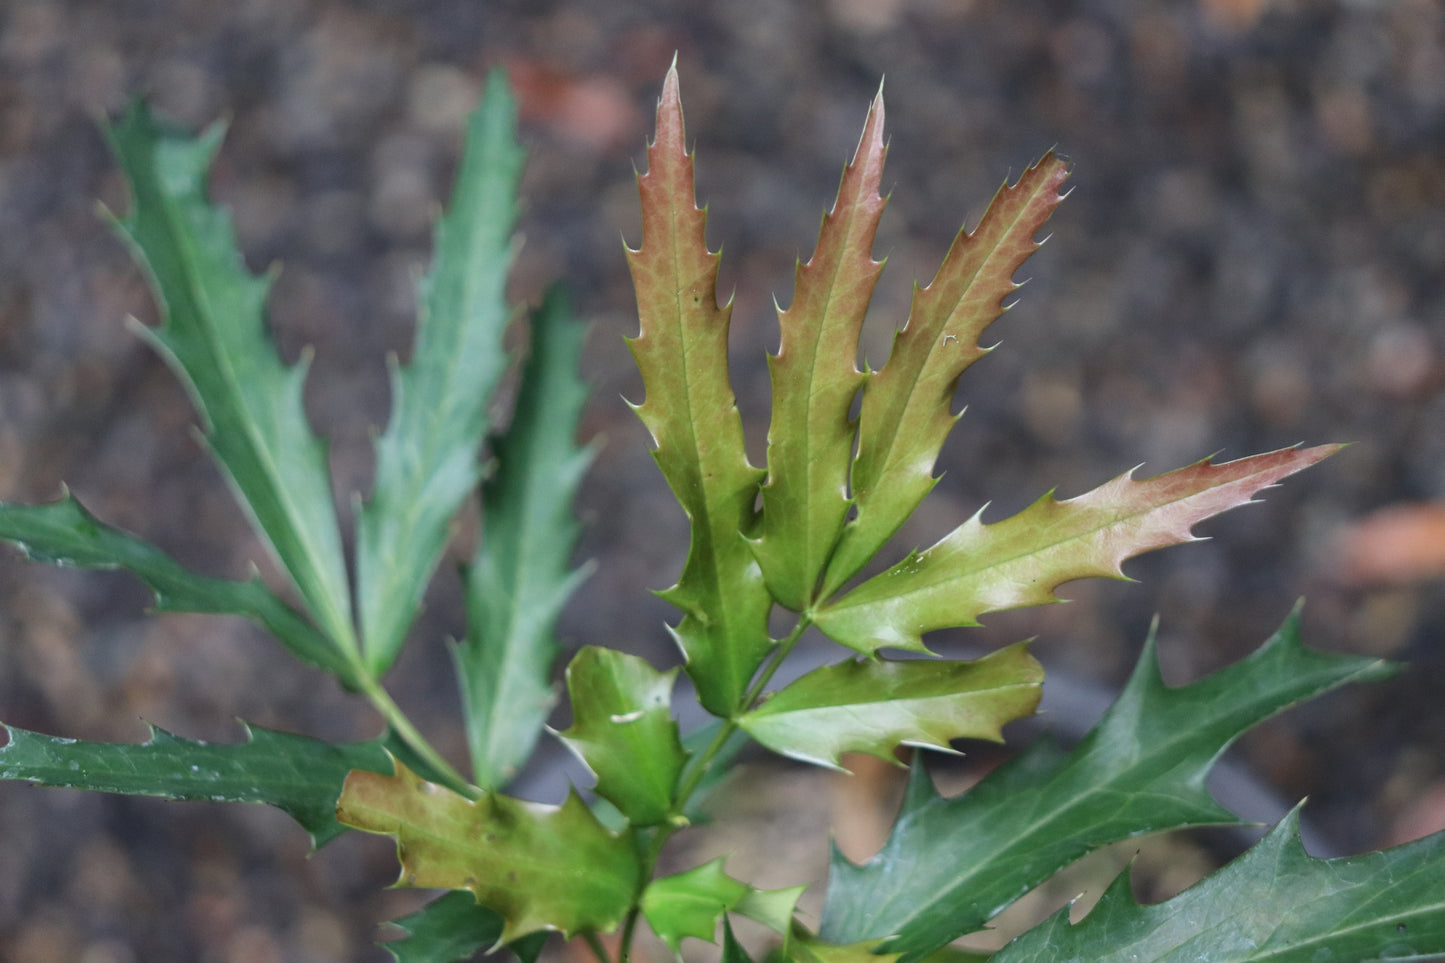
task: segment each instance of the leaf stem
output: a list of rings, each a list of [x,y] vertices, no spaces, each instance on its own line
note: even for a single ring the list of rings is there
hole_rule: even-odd
[[[367,673],[358,678],[360,690],[384,718],[395,733],[447,783],[448,787],[470,799],[480,798],[481,791],[458,773],[454,767],[446,761],[419,731],[380,683]]]
[[[597,933],[589,930],[582,934],[584,939],[592,953],[596,958],[599,963],[611,963],[611,958]]]

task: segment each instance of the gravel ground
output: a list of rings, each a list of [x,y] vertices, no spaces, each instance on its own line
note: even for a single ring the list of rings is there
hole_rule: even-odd
[[[877,365],[915,277],[928,280],[961,221],[976,219],[998,183],[1053,146],[1074,161],[1073,193],[1052,222],[1053,240],[1029,263],[1021,305],[993,330],[1003,346],[964,379],[967,414],[942,458],[946,477],[906,538],[925,542],[990,500],[996,518],[1052,488],[1075,495],[1141,462],[1152,474],[1215,452],[1232,457],[1300,442],[1353,441],[1348,451],[1202,531],[1213,540],[1138,560],[1128,570],[1142,585],[1080,583],[1065,590],[1073,604],[989,618],[986,628],[940,641],[991,645],[1031,635],[1055,677],[1113,686],[1129,668],[1155,612],[1168,675],[1180,682],[1234,660],[1261,642],[1302,595],[1312,644],[1410,660],[1408,676],[1297,710],[1242,741],[1240,757],[1288,800],[1308,794],[1315,828],[1343,853],[1445,826],[1444,593],[1429,553],[1384,575],[1360,556],[1415,559],[1405,543],[1440,529],[1356,526],[1373,509],[1445,499],[1445,8],[1432,0],[1057,0],[739,0],[711,5],[443,0],[7,0],[0,8],[0,499],[39,502],[67,483],[92,510],[214,575],[242,576],[261,553],[190,430],[194,414],[163,365],[125,328],[124,317],[155,318],[143,281],[94,208],[125,209],[125,192],[95,122],[141,93],[186,126],[229,120],[213,193],[232,207],[250,265],[284,264],[271,307],[282,351],[316,350],[307,398],[316,428],[331,439],[339,492],[366,489],[370,432],[386,417],[384,355],[409,343],[412,284],[455,164],[461,122],[488,67],[507,66],[519,91],[530,158],[516,298],[533,299],[549,278],[563,278],[593,330],[586,372],[598,389],[584,431],[608,439],[583,495],[584,553],[599,566],[563,621],[568,644],[621,641],[661,662],[674,659],[661,624],[672,613],[643,591],[672,582],[686,534],[620,395],[641,395],[621,340],[636,324],[619,235],[638,239],[633,179],[662,75],[676,50],[713,245],[725,246],[723,287],[736,289],[734,379],[752,438],[760,447],[767,419],[764,350],[776,342],[770,296],[788,301],[794,257],[806,256],[879,81],[886,75],[892,196],[877,250],[890,256],[867,354]],[[309,860],[303,835],[274,811],[127,799],[0,785],[0,962],[383,960],[374,924],[415,904],[415,893],[379,890],[396,872],[386,840],[345,838]],[[236,740],[235,717],[343,740],[373,735],[377,720],[245,626],[221,619],[144,617],[146,593],[124,576],[41,569],[0,553],[0,719],[79,739],[140,740],[146,720],[192,738]],[[461,748],[442,638],[459,628],[457,587],[442,581],[394,681],[397,693],[446,750]]]

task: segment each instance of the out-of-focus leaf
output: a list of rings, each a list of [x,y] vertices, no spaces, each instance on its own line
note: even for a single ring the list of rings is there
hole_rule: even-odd
[[[1390,850],[1328,860],[1311,858],[1301,845],[1296,809],[1257,845],[1212,876],[1165,903],[1141,907],[1132,896],[1127,874],[1121,874],[1080,924],[1070,926],[1067,909],[1019,937],[992,957],[998,963],[1049,963],[1086,959],[1095,963],[1182,963],[1201,959],[1216,963],[1315,963],[1338,961],[1439,959],[1445,952],[1445,832]]]
[[[1119,839],[1186,826],[1237,823],[1237,818],[1214,801],[1204,786],[1211,765],[1242,732],[1291,705],[1350,682],[1382,679],[1394,670],[1387,662],[1311,651],[1298,641],[1298,614],[1293,614],[1276,634],[1248,658],[1186,687],[1169,688],[1161,680],[1152,635],[1124,692],[1097,726],[1069,754],[1041,741],[959,797],[940,798],[924,770],[915,768],[898,820],[879,854],[860,866],[834,852],[821,927],[823,937],[840,943],[887,938],[882,947],[912,961],[983,925],[1018,896],[1093,849]]]
[[[164,322],[159,327],[140,329],[188,388],[205,424],[207,442],[232,482],[251,518],[299,589],[316,622],[342,651],[356,654],[349,590],[324,445],[312,434],[303,409],[302,391],[309,355],[293,368],[281,362],[267,328],[263,307],[272,278],[250,276],[240,259],[229,214],[207,202],[204,180],[223,133],[218,125],[198,139],[161,127],[139,101],[106,132],[130,185],[133,202],[130,214],[116,225],[146,270]]]
[[[814,257],[797,267],[793,304],[779,315],[781,341],[778,355],[769,358],[772,383],[772,413],[768,439],[767,480],[763,487],[761,534],[753,546],[773,598],[797,611],[812,604],[818,580],[832,552],[849,508],[848,483],[855,429],[848,412],[865,379],[857,367],[859,334],[883,264],[870,255],[885,200],[878,194],[886,150],[883,139],[884,111],[881,90],[871,108],[853,161],[845,170],[832,211],[824,218]]]
[[[450,208],[437,227],[434,266],[422,283],[416,339],[411,363],[392,371],[393,412],[386,430],[376,442],[376,480],[372,496],[359,512],[357,555],[359,615],[367,662],[375,676],[384,673],[396,657],[447,540],[450,521],[480,478],[479,451],[488,425],[487,404],[508,361],[501,340],[511,314],[505,300],[505,284],[512,261],[517,185],[525,156],[515,137],[516,105],[500,70],[490,76],[482,101],[470,120],[465,148]]]
[[[554,288],[531,320],[531,352],[524,367],[514,415],[506,432],[493,443],[497,470],[483,485],[483,538],[466,573],[469,621],[468,634],[455,651],[476,786],[497,789],[510,780],[529,757],[555,699],[550,676],[559,647],[553,636],[557,616],[586,571],[568,569],[578,527],[572,512],[573,499],[594,452],[576,447],[575,436],[588,390],[576,371],[586,329],[572,317],[565,296]]]
[[[888,361],[869,379],[860,405],[858,445],[850,480],[856,510],[828,564],[820,598],[831,596],[873,558],[936,483],[931,471],[944,441],[957,419],[950,409],[960,373],[988,351],[977,344],[982,331],[1003,313],[1002,300],[1018,287],[1012,276],[1039,245],[1033,238],[1061,200],[1060,188],[1068,173],[1067,163],[1050,153],[1024,172],[1013,186],[1003,185],[972,232],[961,231],[931,284],[916,289],[908,321],[896,335]]]
[[[715,714],[727,717],[736,711],[748,684],[771,647],[767,623],[771,600],[744,534],[754,525],[754,505],[763,473],[749,464],[727,366],[730,307],[719,307],[715,296],[719,257],[706,248],[704,212],[696,207],[692,161],[686,150],[675,64],[668,72],[658,108],[656,137],[648,148],[648,171],[638,179],[642,213],[642,244],[627,253],[638,301],[640,333],[628,342],[643,378],[646,400],[634,408],[655,442],[654,457],[691,523],[691,542],[681,578],[661,595],[685,613],[675,631],[703,706]]]
[[[156,547],[128,533],[100,522],[68,491],[59,501],[39,506],[0,504],[0,538],[14,542],[32,560],[96,569],[124,569],[142,580],[155,593],[156,609],[168,612],[197,612],[243,616],[264,627],[277,637],[297,659],[335,674],[345,685],[354,683],[354,667],[345,654],[307,620],[279,598],[256,577],[244,582],[206,577],[191,572]]]
[[[398,885],[470,890],[479,903],[499,913],[505,921],[500,940],[505,943],[541,930],[557,930],[568,936],[584,931],[607,932],[616,928],[631,902],[641,877],[640,859],[626,840],[607,831],[574,793],[559,807],[531,803],[490,792],[473,801],[419,777],[398,763],[395,777],[356,770],[348,777],[336,807],[340,823],[367,832],[390,835],[396,838],[401,869]]]
[[[152,726],[150,740],[139,745],[95,743],[52,737],[1,724],[10,741],[0,749],[0,778],[27,781],[48,786],[196,801],[264,803],[285,811],[311,835],[314,847],[323,845],[345,831],[335,818],[336,801],[349,772],[357,770],[389,774],[393,763],[378,741],[341,745],[243,724],[248,741],[229,746],[182,739]]]
[[[398,963],[458,963],[472,959],[477,952],[490,949],[499,943],[504,921],[497,913],[480,905],[470,891],[454,891],[443,895],[416,912],[390,922],[407,934],[405,938],[382,944]]]
[[[1003,724],[1034,712],[1041,694],[1043,670],[1022,642],[975,661],[957,662],[926,660],[860,660],[822,667],[798,679],[740,718],[739,724],[759,742],[777,752],[807,762],[839,768],[844,753],[865,753],[893,761],[893,751],[901,744],[947,749],[952,738],[1000,739]]]
[[[1304,449],[1292,448],[1218,464],[1206,460],[1152,479],[1134,480],[1129,472],[1086,494],[1061,502],[1048,494],[1021,513],[986,526],[977,514],[923,553],[912,553],[903,561],[819,610],[816,623],[831,639],[866,653],[889,647],[924,651],[921,633],[945,627],[977,625],[982,613],[1059,601],[1052,590],[1063,582],[1086,577],[1123,578],[1121,562],[1142,552],[1195,540],[1190,528],[1196,523],[1249,501],[1257,491],[1336,452],[1341,446],[1329,445]]]
[[[670,709],[670,695],[677,671],[658,672],[642,658],[591,645],[580,650],[567,668],[567,683],[573,711],[573,726],[559,734],[597,776],[596,792],[617,806],[633,825],[644,826],[663,822],[672,815],[673,796],[686,757]]]

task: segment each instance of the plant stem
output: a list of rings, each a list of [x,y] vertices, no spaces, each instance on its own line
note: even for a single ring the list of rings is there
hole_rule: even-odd
[[[597,933],[593,931],[588,931],[583,934],[584,939],[599,963],[611,963],[611,958]]]
[[[448,787],[469,798],[476,799],[481,795],[481,791],[458,773],[435,749],[416,728],[379,682],[368,675],[363,675],[360,680],[360,690],[384,718],[395,733],[447,783]]]

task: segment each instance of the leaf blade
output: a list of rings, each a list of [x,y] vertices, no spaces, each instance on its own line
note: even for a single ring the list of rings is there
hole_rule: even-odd
[[[1073,959],[1108,961],[1164,961],[1206,959],[1220,963],[1311,963],[1319,960],[1432,959],[1445,951],[1445,832],[1389,850],[1327,860],[1308,856],[1299,837],[1299,809],[1293,810],[1257,845],[1210,877],[1164,903],[1142,907],[1133,900],[1126,873],[1117,878],[1091,912],[1078,925],[1069,925],[1067,909],[1019,937],[993,957],[999,963]]]
[[[320,847],[345,831],[333,813],[346,776],[353,770],[389,771],[392,762],[378,741],[340,745],[242,723],[247,741],[232,745],[217,745],[183,739],[151,725],[151,738],[143,744],[105,744],[57,738],[2,724],[9,741],[0,750],[0,778],[25,781],[48,786],[195,801],[265,803],[285,811],[311,835],[314,847]]]
[[[512,261],[517,189],[524,156],[515,136],[516,106],[500,71],[490,76],[481,103],[472,116],[450,209],[437,226],[434,267],[423,283],[413,360],[393,372],[393,415],[376,444],[376,482],[371,496],[358,515],[357,569],[360,619],[367,663],[378,677],[393,663],[447,541],[449,522],[481,477],[479,450],[489,422],[486,406],[507,363],[501,339],[511,315],[504,289]]]
[[[857,450],[850,479],[857,515],[847,524],[827,567],[820,598],[832,595],[857,573],[909,516],[936,482],[931,471],[944,440],[958,418],[951,413],[952,397],[961,372],[988,351],[977,344],[982,331],[1003,313],[1002,299],[1018,288],[1012,276],[1039,245],[1033,238],[1061,200],[1060,187],[1068,174],[1068,164],[1051,152],[1021,175],[1015,184],[1001,187],[973,232],[961,230],[932,283],[915,291],[908,321],[896,335],[888,361],[867,380],[860,409]]]
[[[1297,612],[1253,655],[1190,685],[1171,689],[1161,681],[1152,635],[1125,690],[1098,725],[1067,755],[1042,742],[998,769],[963,796],[940,798],[923,770],[916,769],[893,833],[875,858],[858,866],[834,852],[823,916],[821,935],[837,943],[891,937],[882,947],[912,961],[981,926],[1013,899],[1096,847],[1131,836],[1194,825],[1227,824],[1238,820],[1214,801],[1203,785],[1212,764],[1243,731],[1293,704],[1350,682],[1375,680],[1391,675],[1392,667],[1383,661],[1316,652],[1299,643]]]
[[[691,523],[691,542],[679,582],[660,595],[685,613],[674,634],[688,659],[686,670],[697,686],[701,703],[714,714],[728,716],[735,711],[748,683],[772,645],[766,630],[770,601],[757,563],[743,536],[753,523],[755,498],[763,473],[747,463],[741,421],[726,369],[730,306],[717,306],[716,287],[719,257],[705,246],[705,213],[696,207],[692,161],[686,147],[675,63],[668,73],[658,107],[656,134],[648,149],[648,172],[638,177],[643,229],[642,244],[626,251],[637,294],[640,330],[628,343],[643,378],[646,399],[634,409],[655,440],[654,457]]]
[[[1043,668],[1029,655],[1023,642],[971,662],[856,660],[819,668],[788,685],[757,708],[742,716],[739,723],[755,740],[787,757],[839,769],[844,753],[866,753],[892,762],[894,749],[903,744],[948,750],[950,739],[976,738],[1000,741],[1002,724],[1033,713],[1041,694]]]
[[[976,625],[979,614],[1058,601],[1052,590],[1063,582],[1086,577],[1124,578],[1120,564],[1129,557],[1169,545],[1195,540],[1192,525],[1250,500],[1257,491],[1338,451],[1341,446],[1329,445],[1306,449],[1290,448],[1215,465],[1208,460],[1153,478],[1136,481],[1129,472],[1081,496],[1060,502],[1047,495],[1017,515],[985,526],[976,515],[923,553],[916,553],[819,610],[816,623],[833,640],[868,654],[884,646],[924,651],[921,633],[945,627]]]
[[[271,279],[250,276],[241,261],[229,215],[208,203],[204,183],[222,134],[218,126],[196,139],[161,127],[139,101],[105,132],[131,187],[132,211],[114,224],[145,271],[161,313],[162,324],[141,331],[187,387],[204,423],[207,441],[253,522],[297,587],[319,625],[344,652],[357,651],[350,613],[350,593],[332,496],[325,445],[312,433],[302,406],[302,388],[308,361],[289,367],[281,361],[266,327],[264,305]]]
[[[532,319],[532,350],[524,366],[514,414],[507,431],[493,443],[497,471],[482,486],[484,536],[466,571],[468,632],[454,652],[476,785],[484,789],[499,789],[518,771],[530,755],[555,699],[551,678],[559,646],[553,635],[558,615],[588,571],[568,568],[579,529],[570,507],[596,449],[576,447],[575,438],[588,391],[577,372],[586,329],[574,319],[561,289],[551,290]]]

